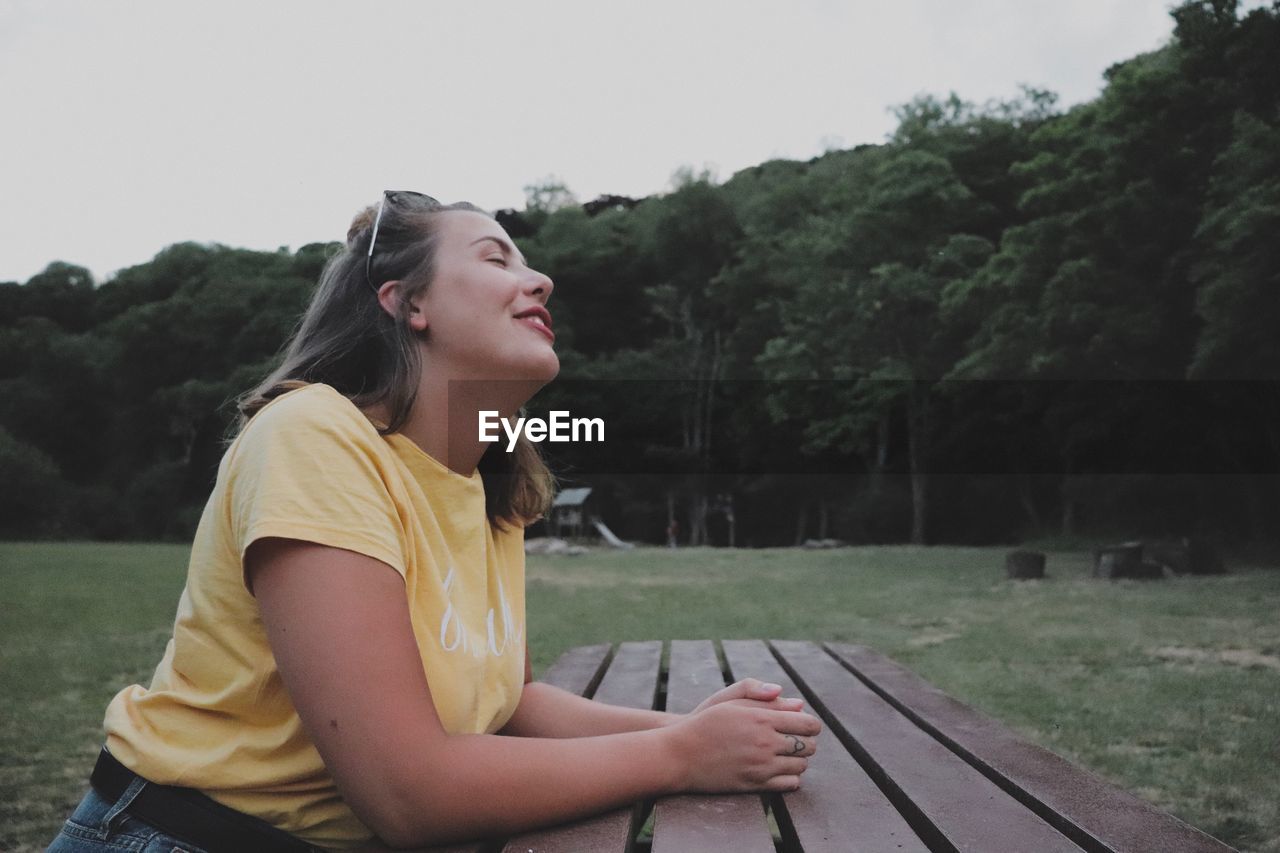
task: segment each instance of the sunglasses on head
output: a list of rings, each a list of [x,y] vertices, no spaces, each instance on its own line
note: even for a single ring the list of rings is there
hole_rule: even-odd
[[[431,196],[413,191],[401,191],[385,190],[380,201],[371,236],[366,258],[366,277],[371,287],[376,291],[377,287],[373,282],[371,276],[371,265],[381,220],[388,201],[394,205],[404,205],[415,204],[427,207],[440,207],[440,202]]]

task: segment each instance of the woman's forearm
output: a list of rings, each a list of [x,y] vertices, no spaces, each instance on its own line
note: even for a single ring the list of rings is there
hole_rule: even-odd
[[[403,767],[393,823],[381,830],[386,843],[408,847],[513,833],[586,816],[683,789],[685,767],[672,731],[660,729],[594,737],[553,739],[491,735],[456,735],[431,750],[431,767],[425,770],[418,764],[416,779],[404,778],[412,768]]]
[[[627,708],[596,702],[547,684],[534,682],[525,684],[517,709],[500,734],[521,737],[558,738],[587,737],[652,729],[664,726],[680,719],[682,715],[657,711]]]
[[[512,833],[593,814],[640,800],[680,792],[792,791],[798,787],[821,722],[808,714],[771,708],[764,702],[726,701],[680,718],[674,724],[648,730],[581,738],[538,738],[495,735],[443,735],[406,741],[409,747],[388,755],[379,765],[353,769],[359,773],[368,772],[381,791],[375,802],[380,836],[397,846],[415,846]],[[797,742],[807,745],[802,756],[789,749]]]

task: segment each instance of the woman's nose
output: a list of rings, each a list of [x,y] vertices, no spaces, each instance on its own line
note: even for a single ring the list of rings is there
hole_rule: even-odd
[[[550,277],[542,273],[535,270],[530,270],[528,287],[529,291],[532,295],[542,297],[544,301],[549,298],[554,287],[554,283]]]

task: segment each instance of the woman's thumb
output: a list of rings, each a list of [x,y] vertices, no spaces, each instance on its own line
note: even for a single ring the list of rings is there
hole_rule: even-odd
[[[782,689],[780,685],[751,679],[748,686],[747,695],[749,698],[766,701],[774,699],[781,693]]]

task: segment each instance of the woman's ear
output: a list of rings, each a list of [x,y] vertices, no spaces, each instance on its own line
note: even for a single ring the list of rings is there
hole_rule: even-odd
[[[406,303],[408,307],[408,322],[411,330],[420,335],[426,332],[429,324],[424,311],[418,306],[411,303]]]
[[[402,289],[400,280],[392,280],[384,283],[377,290],[377,299],[382,309],[389,315],[393,317],[399,316]]]
[[[425,332],[428,326],[427,319],[420,306],[404,299],[402,282],[398,280],[392,280],[384,283],[378,290],[377,297],[379,304],[386,313],[394,318],[399,318],[402,314],[406,315],[411,330],[418,333]]]

